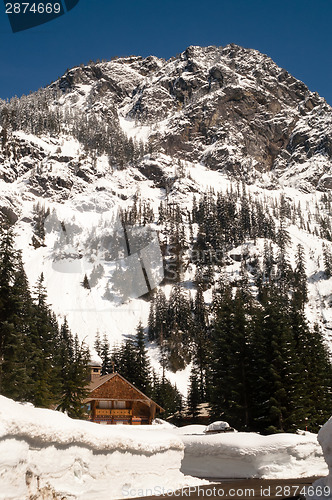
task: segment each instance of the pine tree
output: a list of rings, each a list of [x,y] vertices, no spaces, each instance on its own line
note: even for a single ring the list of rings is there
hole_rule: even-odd
[[[136,387],[146,394],[149,395],[151,391],[151,387],[150,372],[151,370],[146,347],[145,346],[145,338],[144,331],[141,321],[136,330],[136,337],[135,341],[136,353],[136,374],[135,383]]]
[[[98,353],[102,360],[102,362],[101,375],[105,375],[112,372],[111,359],[110,347],[108,339],[106,334],[104,334],[103,339],[100,344],[100,348]]]
[[[0,390],[2,394],[10,396],[13,391],[13,396],[18,397],[19,386],[14,374],[14,379],[11,379],[11,372],[15,373],[15,368],[19,368],[20,360],[24,349],[22,336],[21,332],[16,330],[15,325],[15,315],[18,296],[15,296],[14,283],[20,260],[19,255],[14,249],[14,236],[12,228],[7,224],[3,224],[0,230],[0,332]]]
[[[155,294],[152,294],[152,296],[150,302],[150,306],[148,320],[148,337],[150,341],[151,341],[155,340],[156,336],[156,313]]]
[[[329,354],[324,344],[322,333],[316,324],[311,331],[306,327],[298,349],[301,357],[305,376],[304,382],[306,391],[306,409],[305,416],[307,419],[307,424],[310,431],[317,432],[329,417],[332,412],[332,366]]]
[[[183,405],[182,397],[176,387],[170,383],[170,381],[163,376],[161,380],[157,382],[154,388],[153,395],[154,400],[165,410],[164,417],[165,418],[177,412],[181,412]]]
[[[200,392],[200,396],[201,402],[205,401],[208,397],[209,385],[208,378],[209,380],[209,365],[211,350],[211,344],[208,333],[208,326],[207,321],[208,315],[201,286],[198,286],[195,300],[193,314],[194,312],[194,341],[195,343],[193,356],[195,364],[197,368],[197,374],[199,382],[198,384]]]
[[[298,379],[299,367],[295,341],[290,322],[290,313],[288,297],[282,294],[273,285],[268,292],[261,319],[261,323],[258,327],[259,338],[255,335],[254,339],[255,345],[255,353],[254,362],[257,372],[260,372],[259,398],[257,398],[258,392],[253,396],[257,399],[254,404],[254,412],[256,416],[256,420],[261,430],[278,431],[290,430],[297,424],[298,396],[301,390],[301,385]]]
[[[21,260],[19,260],[12,289],[12,298],[15,312],[12,317],[10,322],[7,322],[7,336],[6,345],[3,354],[3,389],[2,394],[7,395],[13,399],[22,401],[27,400],[27,395],[33,383],[30,377],[29,364],[31,354],[33,350],[33,346],[30,341],[32,317],[32,302],[28,283]]]
[[[89,290],[91,289],[88,277],[87,278],[87,274],[85,274],[83,280],[82,284],[84,288]]]
[[[97,331],[95,339],[94,346],[94,347],[99,357],[100,355],[101,357],[101,343],[100,334],[98,330]]]
[[[44,283],[44,277],[42,272],[36,284],[35,290],[34,321],[31,336],[32,334],[33,351],[31,359],[32,371],[32,376],[34,383],[31,396],[31,400],[36,406],[47,407],[55,403],[56,397],[54,393],[54,388],[58,374],[55,372],[52,361],[56,348],[56,343],[58,335],[58,326],[54,319],[47,302],[47,295]]]
[[[329,247],[328,246],[323,244],[323,251],[324,267],[324,271],[327,278],[330,278],[332,275],[332,255]]]
[[[277,270],[276,281],[278,282],[278,286],[283,294],[286,294],[289,290],[291,282],[292,276],[292,272],[291,267],[288,260],[287,251],[287,247],[290,243],[290,237],[284,226],[283,220],[281,220],[279,230],[277,234],[278,251],[276,261],[277,266]]]
[[[216,417],[224,413],[226,418],[239,428],[247,428],[250,424],[250,380],[249,376],[251,363],[250,339],[246,307],[244,300],[245,294],[239,287],[234,298],[232,296],[232,290],[229,286],[225,288],[222,300],[218,307],[216,321],[213,328],[213,340],[214,346],[213,381],[212,402],[213,412]]]
[[[293,274],[293,302],[299,309],[303,309],[306,302],[307,302],[308,298],[307,276],[306,275],[304,255],[304,249],[302,245],[298,244],[297,248],[296,263],[296,267]]]
[[[213,414],[216,418],[225,413],[228,418],[232,416],[228,412],[230,407],[231,391],[231,380],[228,378],[231,377],[232,355],[229,342],[233,332],[232,309],[232,291],[230,286],[226,286],[216,312],[216,318],[212,333],[212,341],[214,345],[214,349],[212,365],[212,388],[211,401]]]
[[[60,329],[59,342],[59,361],[61,368],[60,381],[61,393],[59,399],[58,409],[65,412],[72,418],[84,418],[86,413],[83,403],[88,393],[86,383],[88,375],[88,365],[90,358],[89,350],[84,344],[79,342],[77,335],[73,338],[68,326],[66,318]]]
[[[189,380],[189,386],[187,402],[188,409],[190,413],[195,420],[198,414],[198,406],[202,401],[201,396],[201,392],[199,384],[200,376],[199,370],[194,366],[191,371],[191,374]]]
[[[129,339],[124,342],[120,349],[119,358],[119,373],[130,382],[134,384],[136,383],[136,378],[138,373],[137,366],[136,350],[135,345],[132,339]]]

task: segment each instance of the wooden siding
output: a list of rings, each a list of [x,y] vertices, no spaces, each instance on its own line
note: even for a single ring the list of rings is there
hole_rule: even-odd
[[[146,404],[149,405],[151,400],[147,397],[134,388],[123,379],[117,376],[112,377],[112,378],[95,389],[89,394],[89,399],[100,400],[104,399],[105,400],[109,399],[112,400],[122,400],[126,401],[135,400],[146,401]]]
[[[122,376],[116,373],[104,376],[90,382],[90,394],[86,401],[90,403],[91,407],[90,420],[97,423],[108,424],[119,424],[119,423],[132,425],[151,424],[157,412],[163,411],[163,409],[122,377]]]

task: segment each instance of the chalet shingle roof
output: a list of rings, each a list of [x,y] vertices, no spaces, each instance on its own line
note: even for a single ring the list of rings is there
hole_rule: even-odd
[[[104,375],[90,382],[90,383],[88,386],[88,391],[91,392],[97,388],[102,385],[109,380],[111,380],[116,374],[117,373],[114,373],[110,374]]]
[[[99,377],[91,382],[90,383],[87,388],[90,394],[91,393],[115,377],[118,377],[127,384],[137,393],[141,396],[140,400],[146,402],[150,405],[152,403],[156,405],[161,411],[165,410],[159,405],[152,400],[136,387],[119,374],[120,373],[115,372],[115,373],[110,374]],[[88,396],[85,402],[88,402],[96,398],[93,396]],[[125,398],[128,400],[130,399]],[[103,399],[105,398],[100,398]]]

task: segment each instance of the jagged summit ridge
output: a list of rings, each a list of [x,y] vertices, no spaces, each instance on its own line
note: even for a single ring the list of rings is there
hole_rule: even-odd
[[[209,168],[224,172],[237,180],[269,186],[288,185],[310,191],[316,188],[323,190],[332,186],[332,110],[322,98],[258,51],[231,44],[224,47],[189,47],[182,53],[166,61],[153,56],[146,57],[130,56],[73,68],[46,89],[22,98],[0,103],[2,132],[5,136],[6,147],[0,151],[0,160],[3,166],[2,178],[7,182],[26,178],[29,189],[47,196],[64,196],[71,190],[84,190],[86,185],[102,174],[93,168],[94,158],[107,154],[112,168],[134,166],[146,178],[159,186],[166,183],[160,178],[167,175],[156,166],[166,155],[172,161],[184,161],[203,164]],[[126,138],[140,140],[145,143],[138,154],[124,153],[133,146],[126,143]],[[64,153],[61,143],[71,141],[73,137],[78,143],[70,155]],[[40,136],[52,138],[50,147],[40,140]],[[54,171],[62,171],[60,176],[54,176]],[[50,168],[54,162],[59,168]]]
[[[310,189],[310,183],[322,188],[331,186],[330,170],[332,153],[331,140],[331,109],[317,93],[313,93],[301,82],[279,67],[268,57],[253,49],[248,49],[232,44],[225,47],[203,47],[191,46],[178,56],[167,61],[150,56],[144,59],[139,57],[128,57],[71,70],[55,84],[69,92],[68,99],[72,99],[75,92],[82,92],[82,86],[89,86],[84,105],[89,111],[89,98],[99,98],[110,106],[116,106],[118,114],[133,120],[138,124],[151,126],[150,140],[156,152],[164,153],[186,160],[199,161],[214,169],[223,170],[251,182],[263,172],[270,172],[288,183],[292,183],[299,169],[301,186]]]

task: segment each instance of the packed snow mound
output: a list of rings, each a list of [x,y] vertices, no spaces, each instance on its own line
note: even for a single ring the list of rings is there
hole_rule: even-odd
[[[243,478],[284,479],[325,475],[327,470],[322,451],[317,441],[317,435],[309,433],[302,435],[284,433],[275,435],[265,436],[254,433],[246,433],[240,432],[236,433],[206,434],[199,428],[192,429],[181,428],[181,434],[185,447],[185,452],[181,470],[184,474],[188,474],[203,478]]]
[[[329,475],[319,480],[314,483],[311,492],[309,488],[309,490],[306,498],[313,500],[332,500],[332,416],[320,430],[318,436],[318,440],[322,448],[325,460],[327,464],[329,472]]]
[[[17,403],[0,396],[0,500],[50,499],[84,500],[93,498],[106,499],[152,495],[158,492],[202,484],[201,480],[183,474],[195,475],[203,478],[292,478],[327,474],[327,467],[315,434],[307,433],[301,435],[283,434],[264,436],[253,433],[226,433],[205,435],[206,426],[194,425],[179,428],[171,427],[166,423],[150,426],[105,426],[72,419],[65,415],[51,410],[35,408],[31,405]],[[319,437],[330,469],[332,464],[331,443],[331,421],[322,430]],[[323,485],[329,485],[328,478]]]
[[[131,433],[129,427],[104,427],[100,425],[93,425],[89,422],[72,419],[62,413],[46,409],[36,408],[29,404],[21,404],[0,396],[1,407],[0,412],[0,439],[9,435],[16,438],[32,438],[36,444],[53,443],[59,445],[78,444],[91,447],[95,450],[111,451],[118,450],[125,452],[129,451],[142,452],[149,455],[171,449],[183,451],[183,444],[173,436],[163,432],[157,439],[155,434],[147,431],[157,427],[141,426]],[[140,436],[143,431],[144,439]]]
[[[182,440],[158,426],[105,426],[72,419],[65,415],[51,410],[35,408],[31,405],[17,403],[0,396],[0,500],[22,500],[30,498],[64,498],[68,500],[97,498],[101,500],[135,496],[139,496],[139,490],[162,488],[167,489],[199,484],[199,480],[185,477],[180,471],[184,448]]]
[[[156,425],[158,426],[158,430],[162,429],[166,429],[167,430],[176,428],[177,427],[173,424],[164,420],[159,418],[155,418],[152,422],[152,425]]]

